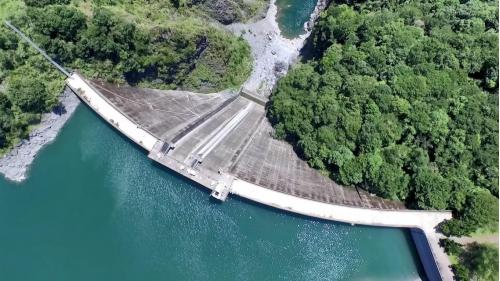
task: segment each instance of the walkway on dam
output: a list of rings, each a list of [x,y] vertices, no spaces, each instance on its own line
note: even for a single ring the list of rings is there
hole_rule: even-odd
[[[270,206],[297,213],[318,218],[355,224],[395,227],[419,228],[425,233],[443,280],[453,280],[448,258],[438,244],[439,238],[434,228],[443,220],[451,218],[451,212],[417,211],[406,210],[401,203],[379,198],[356,188],[340,186],[310,167],[295,154],[290,144],[272,138],[272,128],[265,117],[265,107],[235,93],[201,95],[182,91],[162,91],[111,85],[102,82],[88,81],[76,73],[66,80],[69,87],[105,120],[132,140],[150,152],[149,157],[161,164],[195,181],[212,190],[219,188],[245,198]]]

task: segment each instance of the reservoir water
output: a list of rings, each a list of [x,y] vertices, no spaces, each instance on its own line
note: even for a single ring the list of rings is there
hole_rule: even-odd
[[[278,8],[278,12],[277,19],[279,26],[283,36],[287,38],[294,38],[304,33],[304,23],[308,21],[312,12],[313,12],[318,0],[276,0],[276,4]]]
[[[139,147],[131,143],[108,125],[85,106],[80,105],[75,114],[59,135],[55,142],[44,149],[35,160],[27,180],[19,185],[0,179],[0,280],[51,280],[151,280],[405,280],[419,280],[421,271],[414,247],[407,232],[399,229],[354,226],[311,219],[282,212],[232,197],[223,204],[212,202],[206,190],[154,164]]]
[[[17,184],[0,179],[0,280],[17,281],[71,281],[200,280],[383,280],[420,280],[423,272],[408,231],[400,229],[355,226],[312,219],[283,212],[233,197],[222,204],[211,201],[207,190],[155,164],[147,158],[146,153],[109,126],[87,107],[82,104],[52,144],[43,149],[37,157],[25,182]],[[298,7],[296,3],[314,3],[308,0],[286,1]]]

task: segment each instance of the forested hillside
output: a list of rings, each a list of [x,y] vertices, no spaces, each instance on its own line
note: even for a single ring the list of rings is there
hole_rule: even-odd
[[[410,1],[335,1],[321,16],[311,38],[312,58],[294,68],[279,84],[272,97],[269,115],[276,129],[276,136],[290,141],[311,166],[329,172],[335,180],[345,185],[356,185],[385,198],[404,201],[412,209],[453,209],[456,218],[443,226],[444,233],[461,235],[470,233],[481,227],[495,226],[498,222],[498,1],[415,0]]]
[[[236,13],[232,20],[243,20],[253,16],[264,7],[262,0],[246,1],[209,1],[143,0],[131,1],[109,0],[23,0],[9,0],[1,4],[0,20],[7,19],[26,33],[50,55],[68,68],[78,70],[89,78],[100,78],[111,82],[163,89],[182,89],[208,92],[237,87],[245,80],[251,69],[250,49],[247,43],[220,28],[218,21],[231,22],[212,13],[211,5],[218,3],[218,13]],[[0,151],[11,146],[28,133],[30,126],[38,122],[42,113],[51,109],[57,102],[57,96],[63,87],[63,77],[51,67],[31,48],[2,24],[0,28]]]

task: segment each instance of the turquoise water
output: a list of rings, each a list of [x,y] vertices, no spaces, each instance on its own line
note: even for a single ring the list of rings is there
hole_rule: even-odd
[[[277,0],[276,4],[278,8],[278,13],[277,20],[281,31],[285,38],[294,38],[304,33],[304,23],[308,21],[316,5],[318,0]]]
[[[80,106],[54,143],[45,148],[37,157],[27,180],[20,185],[0,179],[0,280],[18,281],[141,280],[321,280],[419,280],[422,270],[408,232],[403,230],[357,226],[322,221],[286,213],[234,197],[222,204],[211,201],[206,190],[149,161],[146,153],[110,127],[85,106]],[[281,5],[280,20],[285,35],[293,37],[302,32],[302,25],[314,7],[315,1],[277,1]],[[288,2],[293,9],[282,5]]]
[[[54,143],[45,148],[34,161],[28,180],[21,184],[13,184],[0,178],[0,280],[45,280],[49,281],[66,280],[323,280],[419,280],[419,263],[406,230],[353,226],[316,220],[285,213],[232,197],[222,204],[212,202],[207,191],[152,163],[143,151],[106,124],[85,106],[80,106]]]

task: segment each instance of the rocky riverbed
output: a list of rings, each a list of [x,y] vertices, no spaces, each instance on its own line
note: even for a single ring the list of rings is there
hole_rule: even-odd
[[[40,150],[47,144],[53,141],[66,122],[70,118],[80,102],[79,100],[69,88],[66,88],[59,98],[60,105],[54,108],[52,112],[44,114],[40,123],[29,135],[28,139],[24,139],[9,152],[0,159],[0,173],[10,180],[20,182],[26,179],[27,173],[31,164]]]
[[[287,39],[282,35],[277,22],[277,17],[278,9],[276,5],[275,0],[271,0],[269,8],[265,17],[257,21],[249,23],[237,23],[226,26],[228,29],[236,35],[241,36],[248,42],[252,50],[252,55],[254,59],[252,72],[248,80],[244,83],[243,87],[250,91],[267,98],[271,93],[278,79],[286,74],[289,67],[297,61],[301,50],[306,40],[310,34],[315,21],[321,12],[328,4],[329,0],[319,0],[314,11],[311,15],[310,20],[304,24],[305,34],[293,39]]]

